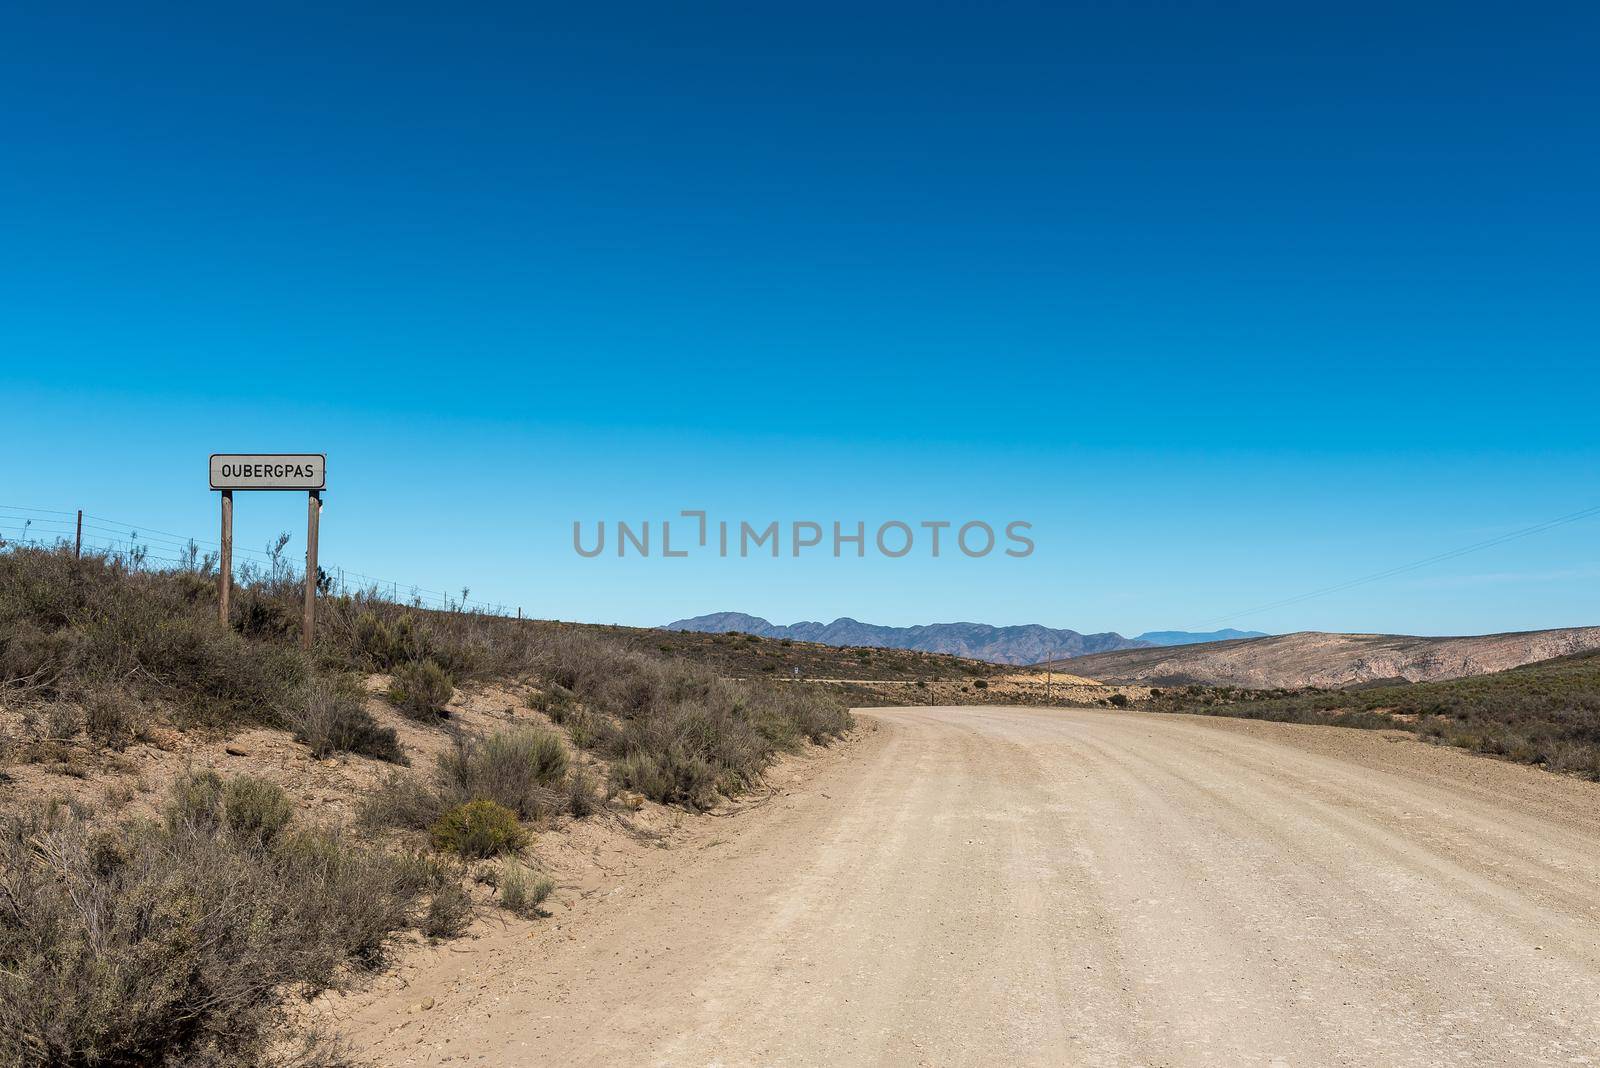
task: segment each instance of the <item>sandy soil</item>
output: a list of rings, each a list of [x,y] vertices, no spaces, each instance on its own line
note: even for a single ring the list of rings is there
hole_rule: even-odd
[[[543,922],[507,925],[468,944],[442,947],[404,973],[336,1005],[347,1034],[380,1064],[965,1065],[1293,1065],[1588,1064],[1600,1058],[1600,787],[1383,733],[1110,711],[926,707],[874,710],[844,753],[815,758],[766,802],[727,819],[705,819]]]

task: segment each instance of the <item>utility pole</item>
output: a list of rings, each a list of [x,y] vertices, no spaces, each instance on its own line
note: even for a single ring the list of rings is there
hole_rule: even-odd
[[[83,512],[80,508],[77,512],[75,546],[75,560],[81,560],[82,529],[83,517]]]

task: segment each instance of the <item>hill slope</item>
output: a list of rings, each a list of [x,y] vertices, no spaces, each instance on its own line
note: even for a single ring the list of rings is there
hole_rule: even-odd
[[[772,638],[819,643],[832,646],[875,647],[952,655],[1005,664],[1032,664],[1046,659],[1074,657],[1109,650],[1139,648],[1144,644],[1113,633],[1084,634],[1071,630],[1032,625],[998,627],[986,624],[959,622],[907,627],[880,626],[842,617],[830,623],[806,622],[778,626],[762,618],[729,611],[670,622],[664,629],[705,633],[738,632]]]
[[[1342,687],[1389,680],[1429,681],[1498,672],[1536,661],[1600,648],[1600,626],[1477,636],[1437,637],[1309,632],[1172,647],[1113,651],[1070,659],[1071,672],[1106,682],[1164,685],[1205,684],[1257,688]]]

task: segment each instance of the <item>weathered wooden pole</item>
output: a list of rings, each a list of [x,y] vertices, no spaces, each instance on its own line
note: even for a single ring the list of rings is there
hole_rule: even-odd
[[[232,535],[233,531],[233,495],[231,490],[222,490],[221,495],[221,530],[218,583],[219,607],[219,618],[221,623],[225,628],[229,623],[229,603],[231,587]]]
[[[82,528],[83,516],[83,512],[80,508],[77,512],[75,546],[75,560],[81,560]]]
[[[318,548],[318,532],[320,507],[320,493],[313,489],[308,494],[307,538],[304,607],[302,645],[305,651],[311,651],[314,637],[318,570],[317,558]]]

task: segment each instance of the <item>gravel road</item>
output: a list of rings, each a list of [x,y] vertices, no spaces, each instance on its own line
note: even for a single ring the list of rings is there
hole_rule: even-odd
[[[1405,735],[1203,718],[1079,710],[958,707],[864,710],[865,735],[764,805],[714,826],[556,931],[465,951],[457,968],[405,992],[439,994],[424,1028],[395,1029],[395,1005],[372,1004],[355,1021],[355,1040],[384,1064],[605,1065],[1564,1065],[1600,1063],[1600,786],[1429,746]]]

